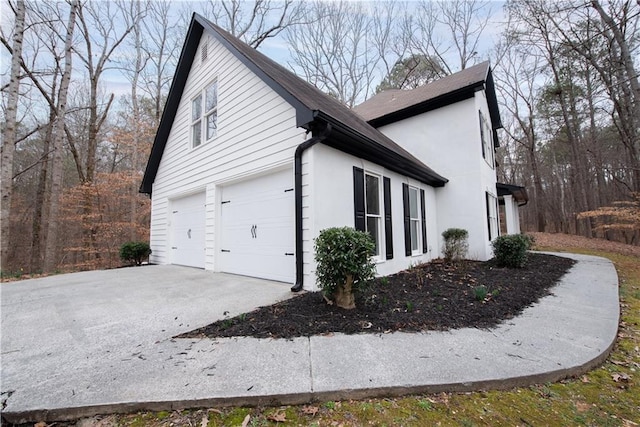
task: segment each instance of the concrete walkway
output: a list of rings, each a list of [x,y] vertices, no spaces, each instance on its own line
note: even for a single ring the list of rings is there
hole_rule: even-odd
[[[551,381],[583,373],[605,360],[616,338],[619,318],[618,281],[612,262],[600,257],[562,254],[579,261],[550,295],[515,318],[491,330],[466,329],[443,332],[319,336],[283,340],[243,338],[209,339],[174,339],[170,337],[210,322],[222,308],[213,302],[216,292],[211,292],[211,273],[179,268],[180,280],[187,286],[195,273],[208,275],[209,287],[194,286],[205,295],[189,290],[189,295],[180,295],[180,287],[170,287],[171,294],[163,294],[163,284],[176,267],[144,267],[159,272],[153,298],[164,297],[166,307],[177,306],[175,313],[162,312],[157,319],[137,298],[110,294],[95,296],[94,305],[78,308],[93,311],[103,320],[102,305],[114,299],[121,305],[136,304],[135,310],[124,310],[124,317],[138,311],[146,314],[123,324],[117,312],[112,324],[74,325],[74,301],[68,300],[69,310],[37,312],[39,301],[46,301],[57,288],[46,279],[2,285],[2,367],[3,417],[12,422],[65,420],[105,413],[178,409],[201,406],[295,404],[318,400],[335,400],[414,393],[507,388]],[[284,285],[242,278],[241,300],[255,293],[265,293],[264,302],[250,301],[258,306],[286,297]],[[211,312],[201,312],[203,297]],[[241,306],[229,316],[248,309]],[[59,276],[67,281],[76,275]],[[129,275],[130,268],[117,272]],[[235,277],[224,275],[219,280]]]

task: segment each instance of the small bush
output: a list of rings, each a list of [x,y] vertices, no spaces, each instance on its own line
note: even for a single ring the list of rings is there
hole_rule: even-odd
[[[513,235],[506,235],[497,237],[492,243],[495,261],[500,266],[511,268],[523,268],[527,261],[527,252],[531,247],[533,243],[533,238],[530,236],[522,234],[515,234]]]
[[[444,240],[444,246],[443,251],[445,260],[449,262],[462,260],[466,258],[468,249],[468,230],[457,228],[449,228],[442,233]]]
[[[335,300],[336,291],[349,282],[349,292],[356,291],[369,281],[374,278],[376,269],[370,255],[375,250],[375,244],[369,234],[349,227],[335,228],[323,229],[315,241],[315,259],[317,263],[316,275],[317,281],[325,296]],[[337,300],[337,305],[342,306]]]
[[[477,301],[482,301],[487,297],[488,293],[488,291],[486,287],[482,285],[481,285],[474,288],[474,296]]]
[[[144,260],[146,260],[151,253],[152,252],[148,243],[144,242],[126,242],[121,246],[120,251],[120,257],[123,261],[132,265],[141,265]]]

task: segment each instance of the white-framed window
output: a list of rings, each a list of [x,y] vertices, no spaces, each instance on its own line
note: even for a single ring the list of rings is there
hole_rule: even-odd
[[[498,208],[498,199],[492,194],[486,191],[486,210],[487,214],[488,236],[489,240],[491,241],[499,235]]]
[[[409,208],[410,224],[411,246],[412,255],[416,255],[421,253],[421,218],[419,198],[420,198],[420,193],[418,189],[414,187],[409,187]]]
[[[365,172],[365,216],[366,230],[372,237],[375,243],[375,247],[373,256],[377,258],[381,258],[381,250],[382,246],[381,241],[382,237],[381,228],[382,221],[381,196],[381,180],[379,176]]]
[[[212,140],[217,135],[218,115],[217,109],[218,103],[218,87],[217,80],[215,80],[207,86],[202,93],[198,94],[192,101],[191,110],[192,114],[191,133],[191,144],[193,148],[197,147],[204,143]]]
[[[482,150],[483,157],[489,166],[493,168],[495,167],[495,155],[492,132],[488,122],[480,110],[479,112],[480,132],[481,136]]]

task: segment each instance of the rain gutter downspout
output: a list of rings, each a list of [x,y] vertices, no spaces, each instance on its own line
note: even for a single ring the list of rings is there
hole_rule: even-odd
[[[295,252],[296,274],[296,281],[294,285],[291,289],[292,292],[300,292],[303,288],[303,231],[302,192],[302,155],[307,149],[320,142],[326,139],[332,130],[330,123],[326,123],[325,127],[315,136],[300,144],[296,149],[294,156],[294,176],[295,198]]]

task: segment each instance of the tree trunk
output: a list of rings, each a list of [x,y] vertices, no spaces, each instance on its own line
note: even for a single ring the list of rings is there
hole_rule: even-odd
[[[43,157],[44,159],[39,173],[36,194],[34,212],[32,220],[32,242],[31,246],[30,273],[38,273],[42,271],[43,267],[43,248],[46,247],[46,232],[43,233],[44,218],[45,218],[46,193],[48,173],[50,142],[52,136],[56,113],[54,109],[50,109],[50,116],[49,125],[46,131],[44,140]]]
[[[59,227],[60,199],[62,192],[64,170],[63,169],[63,161],[64,123],[66,111],[67,95],[71,78],[72,64],[72,47],[76,16],[77,0],[73,0],[70,6],[70,9],[65,42],[65,59],[64,72],[61,80],[58,101],[55,125],[53,135],[53,149],[51,186],[51,190],[46,247],[45,253],[44,270],[49,271],[54,270],[57,264],[57,244]]]
[[[337,306],[346,309],[355,309],[355,298],[353,292],[353,278],[351,275],[347,275],[347,278],[345,283],[338,285],[338,286],[334,294],[334,301]]]
[[[22,56],[22,51],[25,17],[25,4],[23,0],[19,0],[16,4],[16,11],[13,44],[13,53],[11,61],[10,81],[7,91],[8,95],[5,116],[6,122],[4,136],[4,141],[1,148],[1,155],[0,166],[1,171],[0,180],[1,199],[0,204],[0,271],[8,269],[10,238],[11,204],[13,185],[13,162],[17,129],[17,110],[19,97],[20,77],[20,63]]]

